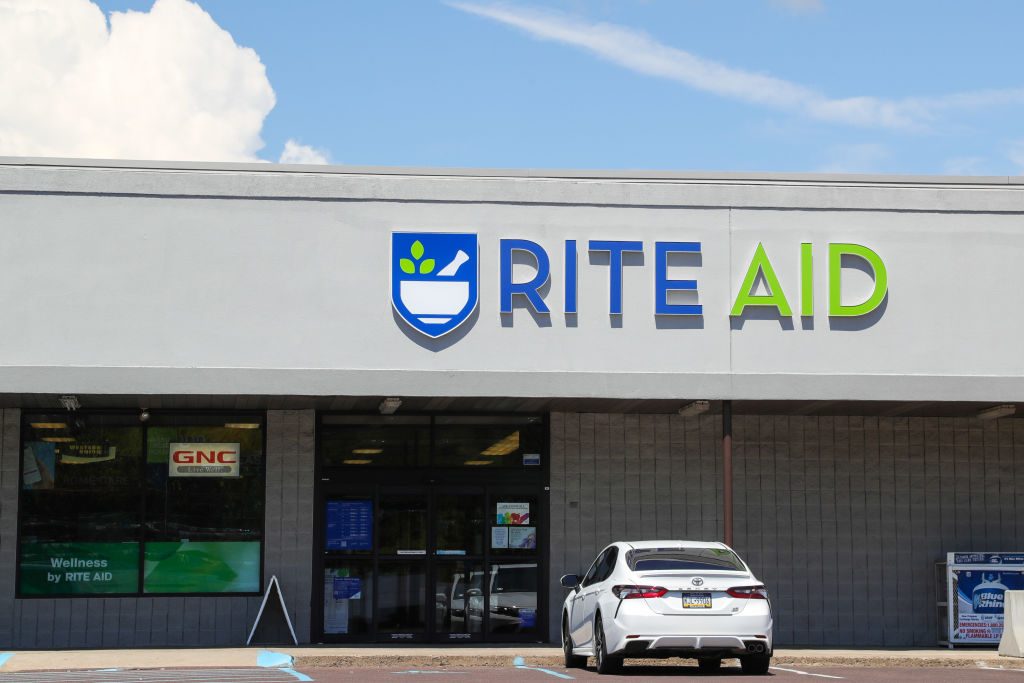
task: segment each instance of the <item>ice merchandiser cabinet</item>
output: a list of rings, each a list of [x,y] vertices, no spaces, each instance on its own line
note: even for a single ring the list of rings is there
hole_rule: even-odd
[[[976,552],[948,552],[945,565],[946,603],[946,640],[940,642],[951,647],[959,645],[998,645],[1002,634],[1004,619],[1004,595],[1007,590],[1024,590],[1024,552],[1006,553]]]

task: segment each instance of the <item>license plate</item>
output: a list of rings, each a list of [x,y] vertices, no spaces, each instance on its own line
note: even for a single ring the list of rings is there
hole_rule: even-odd
[[[682,605],[684,609],[710,609],[712,606],[711,594],[707,593],[682,593]]]

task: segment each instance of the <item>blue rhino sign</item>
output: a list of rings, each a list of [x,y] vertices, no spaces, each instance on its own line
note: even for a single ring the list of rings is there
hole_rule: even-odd
[[[429,233],[393,232],[391,244],[391,296],[394,309],[407,324],[426,336],[437,338],[449,333],[468,319],[478,305],[479,261],[477,235],[470,233]]]

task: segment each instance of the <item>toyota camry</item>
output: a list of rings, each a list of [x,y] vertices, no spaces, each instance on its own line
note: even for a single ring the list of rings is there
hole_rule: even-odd
[[[717,671],[723,658],[738,658],[745,674],[767,674],[772,654],[772,610],[767,590],[733,549],[721,543],[682,541],[613,542],[599,554],[583,577],[571,573],[560,578],[563,586],[572,590],[565,600],[561,619],[563,647],[566,667],[584,668],[590,655],[596,658],[598,673],[614,673],[621,669],[624,658],[696,657],[701,671]]]

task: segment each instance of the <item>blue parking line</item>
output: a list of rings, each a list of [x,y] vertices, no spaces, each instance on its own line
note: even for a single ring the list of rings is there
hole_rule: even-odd
[[[518,656],[513,659],[513,666],[518,669],[541,672],[561,679],[574,680],[572,676],[541,667],[526,665],[524,657]]]
[[[264,650],[259,652],[257,656],[257,666],[267,668],[274,668],[289,667],[293,664],[293,660],[292,656],[282,653]]]
[[[282,671],[294,676],[297,680],[305,682],[309,682],[315,680],[307,675],[297,671],[291,668],[283,668]]]
[[[0,668],[2,668],[6,663],[9,660],[15,655],[11,652],[6,652],[4,653],[0,653]]]

